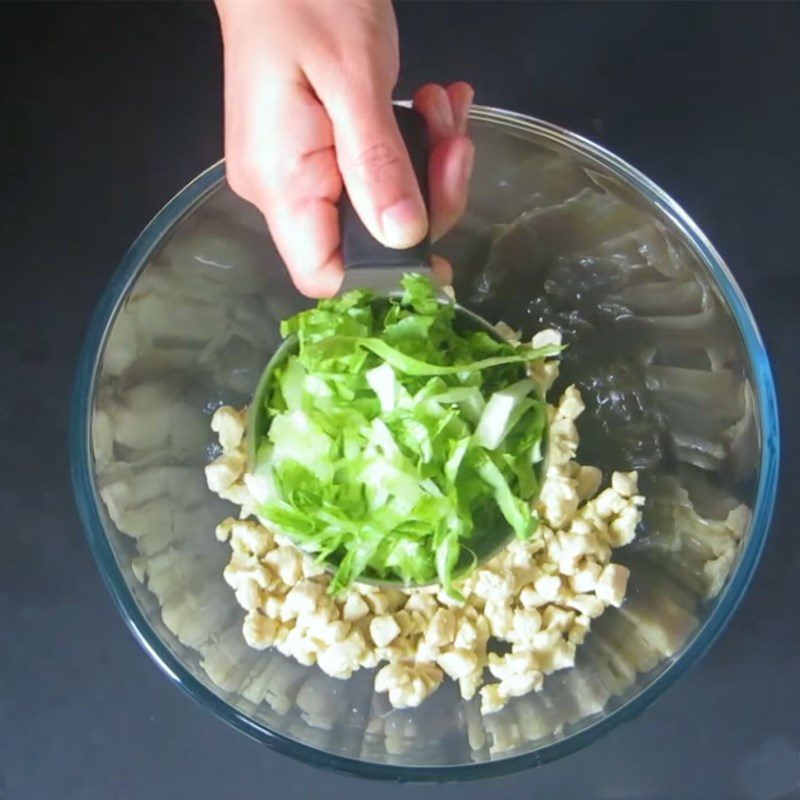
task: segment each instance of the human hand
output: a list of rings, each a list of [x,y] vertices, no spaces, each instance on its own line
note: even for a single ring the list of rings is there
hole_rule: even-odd
[[[393,113],[391,97],[399,72],[397,26],[389,0],[217,0],[224,45],[225,85],[225,142],[228,181],[233,190],[262,210],[273,238],[298,290],[311,297],[335,295],[343,279],[337,202],[344,187],[369,232],[386,246],[405,249],[420,242],[429,228],[426,210]],[[465,208],[474,150],[465,128],[474,90],[466,83],[456,83],[446,88],[430,83],[416,93],[413,106],[425,117],[430,133],[429,184],[432,239],[438,238],[458,220]],[[433,265],[441,280],[449,283],[449,266],[440,261]]]

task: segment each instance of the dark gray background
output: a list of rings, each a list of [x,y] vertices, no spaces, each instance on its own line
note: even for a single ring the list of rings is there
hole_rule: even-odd
[[[0,4],[2,54],[0,238],[0,437],[0,545],[0,800],[111,798],[361,797],[379,793],[382,798],[527,797],[610,798],[800,798],[800,552],[797,523],[791,516],[800,475],[791,448],[798,445],[796,351],[800,326],[800,200],[800,4],[654,4],[400,3],[403,65],[400,95],[425,81],[465,79],[475,83],[478,102],[528,112],[587,134],[638,166],[683,204],[723,253],[749,299],[773,356],[785,418],[781,500],[762,566],[737,616],[707,658],[648,712],[577,755],[527,773],[458,788],[382,786],[319,771],[279,756],[228,728],[173,689],[134,641],[115,611],[91,560],[73,505],[66,448],[69,394],[74,365],[89,314],[119,257],[150,217],[172,194],[222,153],[220,43],[213,8],[201,2],[183,3]]]

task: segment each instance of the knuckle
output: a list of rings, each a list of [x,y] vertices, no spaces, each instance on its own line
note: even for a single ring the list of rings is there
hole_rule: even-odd
[[[231,155],[226,158],[226,176],[231,189],[245,200],[254,203],[269,195],[275,182],[270,170],[264,160],[251,150],[244,150]]]
[[[332,147],[303,154],[294,159],[293,163],[287,166],[287,170],[281,181],[284,185],[284,192],[300,197],[320,197],[335,201],[341,191],[341,177],[337,166],[335,152]]]
[[[352,81],[364,91],[383,95],[390,94],[397,80],[399,69],[399,62],[383,53],[375,53],[374,47],[365,42],[363,46],[355,48],[341,60],[341,68],[348,77]]]
[[[244,199],[252,202],[255,195],[254,164],[248,159],[239,155],[234,156],[228,156],[226,159],[226,176],[228,183],[233,191]]]
[[[400,174],[402,166],[402,153],[394,146],[385,142],[381,142],[366,147],[357,154],[354,160],[354,166],[357,173],[364,182],[371,185],[388,182],[396,179]]]

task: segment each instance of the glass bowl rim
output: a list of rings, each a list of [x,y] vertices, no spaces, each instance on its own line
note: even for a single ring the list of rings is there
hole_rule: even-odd
[[[441,766],[411,766],[367,761],[335,755],[300,742],[261,725],[240,712],[192,675],[154,630],[139,607],[120,568],[104,529],[93,477],[91,445],[91,408],[100,355],[120,303],[166,232],[224,181],[224,159],[209,167],[175,195],[144,228],[116,268],[91,317],[79,359],[73,389],[69,443],[72,482],[77,508],[93,557],[115,605],[136,639],[165,675],[193,699],[238,730],[280,752],[310,764],[361,777],[407,781],[463,781],[512,773],[551,761],[580,749],[642,712],[703,657],[728,624],[750,584],[766,542],[776,498],[780,444],[776,391],[769,359],[751,311],[724,260],[689,216],[668,194],[625,161],[590,140],[558,126],[524,114],[483,106],[475,106],[469,117],[510,130],[541,136],[597,161],[655,205],[685,237],[716,282],[739,327],[753,373],[762,440],[759,482],[748,540],[737,565],[710,615],[692,636],[681,656],[663,670],[650,684],[623,705],[571,735],[530,752],[483,762]]]

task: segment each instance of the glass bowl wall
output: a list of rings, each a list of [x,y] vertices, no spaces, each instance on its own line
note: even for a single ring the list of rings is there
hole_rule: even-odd
[[[246,405],[265,362],[278,345],[278,321],[308,304],[292,287],[258,212],[231,193],[218,163],[179,193],[143,232],[114,276],[94,315],[79,366],[73,411],[72,464],[77,501],[91,547],[115,602],[140,643],[171,679],[225,721],[282,751],[313,763],[363,775],[396,779],[464,779],[516,770],[558,757],[586,744],[648,705],[705,652],[731,616],[749,583],[766,537],[776,486],[778,439],[774,389],[767,357],[747,305],[719,255],[675,202],[623,161],[574,134],[510,112],[476,108],[470,121],[477,152],[468,213],[438,249],[454,263],[458,299],[487,319],[502,319],[528,336],[545,326],[559,327],[568,343],[558,387],[578,383],[588,406],[580,421],[579,461],[605,469],[638,469],[647,503],[638,539],[615,556],[632,570],[627,602],[596,621],[573,669],[550,675],[540,693],[512,700],[500,713],[481,718],[478,699],[466,703],[447,682],[417,710],[392,710],[372,688],[372,673],[362,672],[344,683],[271,651],[250,651],[241,636],[242,613],[222,576],[229,549],[214,539],[214,525],[234,510],[205,488],[203,465],[217,453],[209,417],[220,404]]]

